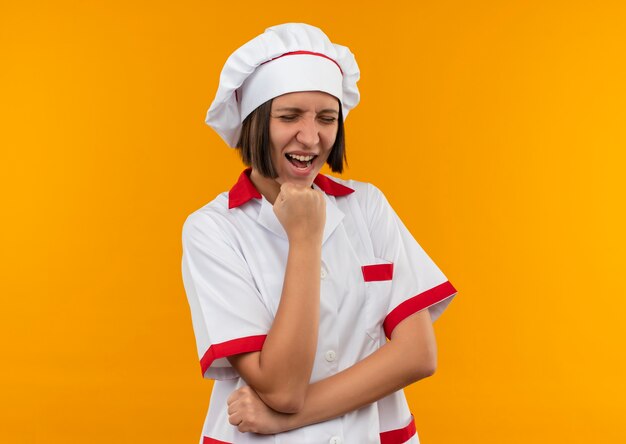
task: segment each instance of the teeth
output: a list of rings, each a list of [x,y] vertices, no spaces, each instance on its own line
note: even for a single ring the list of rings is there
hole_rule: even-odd
[[[315,156],[311,155],[307,156],[296,155],[292,154],[286,154],[289,156],[300,161],[307,162],[312,160]]]

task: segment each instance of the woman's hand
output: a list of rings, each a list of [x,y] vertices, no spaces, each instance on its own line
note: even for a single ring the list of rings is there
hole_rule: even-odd
[[[274,411],[263,402],[252,388],[247,385],[234,391],[227,400],[228,406],[229,421],[232,425],[237,426],[240,432],[251,432],[261,434],[275,434],[287,430],[281,426],[288,415]]]
[[[326,205],[324,197],[320,191],[307,187],[296,185],[292,183],[283,183],[273,206],[273,210],[286,232],[290,242],[304,240],[313,240],[321,242],[326,218]]]

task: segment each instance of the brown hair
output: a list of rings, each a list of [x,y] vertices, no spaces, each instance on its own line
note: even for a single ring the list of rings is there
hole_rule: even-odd
[[[241,133],[236,146],[244,164],[252,167],[265,177],[273,178],[277,177],[271,158],[269,127],[272,101],[272,98],[258,107],[243,121]],[[345,138],[343,117],[341,103],[339,103],[338,127],[335,141],[326,162],[334,173],[342,173],[347,160],[345,146]]]

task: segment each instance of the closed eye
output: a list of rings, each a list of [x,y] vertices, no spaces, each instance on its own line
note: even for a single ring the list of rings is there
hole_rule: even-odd
[[[337,119],[336,117],[328,116],[322,116],[319,118],[323,123],[328,124],[336,123]]]
[[[296,114],[290,114],[288,115],[279,115],[278,118],[282,120],[287,122],[294,121],[300,116]]]

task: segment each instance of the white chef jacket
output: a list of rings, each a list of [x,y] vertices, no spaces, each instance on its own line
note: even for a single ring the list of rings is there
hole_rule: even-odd
[[[184,224],[182,270],[184,284],[190,307],[202,375],[215,381],[200,444],[244,443],[281,444],[398,444],[403,443],[420,444],[414,422],[402,390],[364,407],[334,419],[275,435],[241,433],[228,422],[227,399],[232,392],[246,384],[225,357],[261,350],[280,301],[288,251],[288,239],[269,202],[256,189],[249,178],[250,169],[246,169],[232,188],[190,215]],[[353,365],[384,345],[395,327],[405,318],[427,307],[434,322],[456,295],[456,290],[414,239],[393,210],[380,190],[371,184],[321,175],[316,176],[313,187],[324,192],[326,203],[326,218],[322,247],[319,335],[311,382],[327,378]]]

